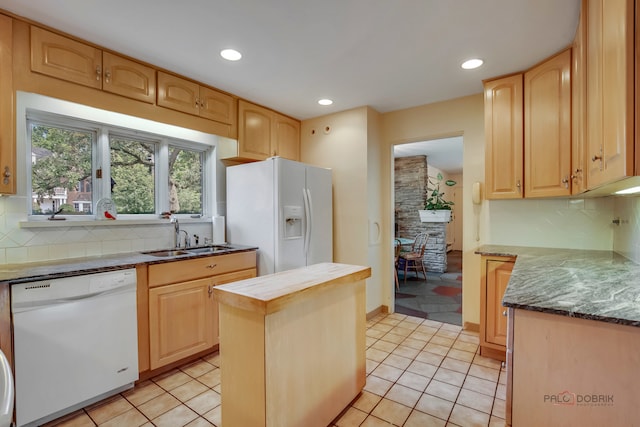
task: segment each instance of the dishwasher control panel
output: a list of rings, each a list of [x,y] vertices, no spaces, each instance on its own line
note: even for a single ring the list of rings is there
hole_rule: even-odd
[[[136,287],[136,269],[125,269],[112,271],[67,277],[17,284],[13,284],[11,288],[11,306],[13,312],[31,308],[54,300],[70,300],[90,297],[101,293]]]

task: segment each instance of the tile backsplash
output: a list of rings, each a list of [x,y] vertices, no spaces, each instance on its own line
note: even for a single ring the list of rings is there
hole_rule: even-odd
[[[623,197],[616,197],[615,201],[614,216],[620,220],[620,224],[614,227],[614,241],[613,250],[632,260],[640,263],[640,196],[627,196]]]
[[[37,228],[21,228],[18,222],[27,220],[25,210],[26,202],[24,197],[12,196],[8,197],[0,197],[0,265],[5,264],[32,262],[91,256],[169,248],[173,246],[174,232],[173,225],[168,221],[149,225],[75,226],[67,226],[68,223],[60,222],[57,227]],[[203,244],[204,237],[212,238],[212,222],[181,222],[181,229],[185,230],[191,235],[198,234]]]
[[[492,244],[582,249],[612,250],[615,227],[612,222],[614,215],[614,197],[586,199],[545,199],[499,200],[488,201],[483,208],[489,209],[488,224],[485,241]]]

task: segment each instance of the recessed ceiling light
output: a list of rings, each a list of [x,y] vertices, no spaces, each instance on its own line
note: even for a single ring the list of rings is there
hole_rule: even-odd
[[[240,59],[241,59],[242,55],[241,53],[233,49],[225,49],[220,52],[220,55],[225,59],[231,61],[236,61]]]
[[[633,194],[640,193],[640,186],[635,186],[637,187],[633,187],[615,192],[615,194],[621,195],[628,194]]]
[[[474,69],[479,67],[483,64],[483,60],[479,59],[475,58],[477,59],[470,59],[462,63],[461,66],[464,69]]]
[[[330,99],[320,99],[319,101],[318,99],[318,104],[325,106],[331,105],[334,102]]]

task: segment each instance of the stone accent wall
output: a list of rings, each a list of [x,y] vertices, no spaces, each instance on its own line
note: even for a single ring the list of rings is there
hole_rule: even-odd
[[[423,259],[424,264],[427,271],[442,273],[447,272],[446,229],[447,223],[443,222],[439,223],[436,222],[432,223],[423,223],[427,232],[429,233],[429,237]]]
[[[418,210],[423,209],[425,204],[428,179],[427,156],[412,156],[412,157],[395,158],[395,206],[396,236],[400,237],[411,238],[421,232],[426,231],[435,236],[430,239],[426,248],[423,262],[427,271],[444,273],[447,268],[446,239],[446,223],[424,223],[420,221]]]
[[[395,158],[395,215],[397,227],[396,236],[410,238],[425,230],[419,218],[418,210],[423,209],[426,200],[425,195],[428,180],[426,156],[414,156],[410,157]]]

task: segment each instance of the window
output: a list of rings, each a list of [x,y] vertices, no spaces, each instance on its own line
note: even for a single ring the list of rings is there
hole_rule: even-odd
[[[101,198],[112,198],[119,215],[151,216],[155,218],[163,212],[196,216],[206,215],[205,208],[206,180],[203,175],[214,147],[207,145],[129,129],[123,129],[108,125],[29,111],[27,115],[28,139],[31,148],[30,183],[32,198],[30,215],[35,218],[54,214],[85,219],[94,215],[94,207]]]
[[[117,208],[118,213],[125,214],[152,214],[156,212],[155,205],[155,187],[156,175],[155,171],[156,149],[156,144],[119,136],[111,135],[109,144],[111,172],[110,181],[110,189],[112,198]]]
[[[50,215],[61,209],[67,214],[74,214],[83,215],[91,213],[89,207],[92,202],[92,195],[90,183],[92,176],[92,149],[95,144],[95,132],[43,124],[33,122],[30,127],[31,132],[31,169],[32,215]],[[85,182],[89,182],[89,191],[81,191],[86,189]]]

